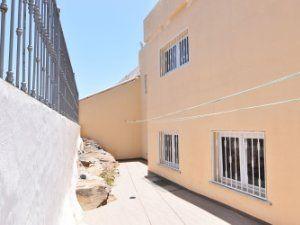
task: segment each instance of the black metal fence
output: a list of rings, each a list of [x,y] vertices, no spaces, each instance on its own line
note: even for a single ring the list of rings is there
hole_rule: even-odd
[[[57,7],[56,0],[2,0],[0,5],[1,13],[0,46],[0,77],[35,98],[72,120],[78,122],[78,93],[74,75],[60,21],[60,11]]]

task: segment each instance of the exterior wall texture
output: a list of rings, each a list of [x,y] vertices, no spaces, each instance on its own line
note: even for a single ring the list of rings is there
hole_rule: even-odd
[[[80,215],[81,211],[80,207],[76,200],[75,189],[77,178],[77,170],[76,159],[80,129],[78,125],[25,94],[11,85],[0,79],[0,156],[0,224],[11,225],[37,224],[42,225],[73,225],[78,224],[74,215]]]
[[[170,9],[168,0],[161,0],[157,6],[145,20],[145,45],[140,54],[140,66],[141,74],[147,74],[148,84],[148,93],[142,97],[146,99],[145,118],[149,118],[175,111],[230,94],[300,71],[300,15],[298,11],[300,2],[292,0],[283,1],[279,0],[252,1],[223,0],[219,1],[205,0],[176,1],[175,8]],[[300,151],[297,150],[300,128],[300,103],[289,103],[284,105],[251,110],[194,120],[175,122],[164,120],[147,123],[147,142],[149,170],[165,177],[193,191],[226,204],[270,223],[293,225],[299,224],[300,197],[298,190],[300,183],[298,178]],[[266,177],[267,201],[263,201],[247,195],[211,183],[212,177],[211,134],[212,130],[239,131],[265,131],[266,148]],[[217,103],[180,114],[172,118],[222,111],[299,97],[300,78],[297,78]],[[190,44],[190,63],[171,72],[164,77],[160,77],[159,52],[161,48],[187,28]],[[158,135],[160,131],[179,133],[179,148],[180,172],[159,165]]]
[[[82,130],[82,136],[98,141],[101,145],[117,159],[126,159],[143,157],[141,146],[141,126],[127,123],[126,120],[132,120],[141,117],[141,88],[140,79],[138,78],[122,84],[105,91],[84,99],[80,100],[79,109],[79,120]]]

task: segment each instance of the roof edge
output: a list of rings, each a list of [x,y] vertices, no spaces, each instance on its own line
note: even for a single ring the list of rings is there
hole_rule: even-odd
[[[86,100],[90,98],[103,93],[111,90],[123,85],[134,81],[139,79],[140,77],[140,75],[139,75],[135,77],[125,81],[112,86],[101,91],[96,93],[83,98],[78,101],[81,101]]]

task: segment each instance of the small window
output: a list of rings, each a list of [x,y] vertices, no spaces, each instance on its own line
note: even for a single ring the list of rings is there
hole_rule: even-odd
[[[189,62],[189,44],[188,31],[185,31],[180,35],[170,42],[163,48],[160,50],[161,66],[160,64],[161,70],[161,77],[181,66]]]
[[[179,138],[178,134],[169,134],[161,132],[159,134],[160,160],[160,163],[168,166],[175,169],[179,169]]]
[[[266,199],[265,161],[265,144],[264,133],[250,132],[213,132],[213,180],[220,184],[263,199]]]

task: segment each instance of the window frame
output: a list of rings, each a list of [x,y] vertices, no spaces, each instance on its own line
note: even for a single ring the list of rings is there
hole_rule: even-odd
[[[163,77],[176,70],[190,63],[190,39],[188,29],[186,29],[178,35],[162,47],[161,46],[159,53],[160,57],[159,67],[160,65],[160,77]],[[181,63],[181,51],[184,50],[180,48],[180,44],[183,40],[187,40],[187,43],[185,55],[186,59],[184,63]],[[174,48],[175,48],[176,54],[172,53],[174,52]],[[173,61],[174,59],[175,57],[175,61]]]
[[[165,132],[161,131],[160,133],[159,131],[159,164],[165,166],[174,170],[179,171],[180,167],[180,138],[178,132]],[[166,145],[165,146],[164,138],[167,134],[168,135],[172,137],[172,150],[171,148],[172,156],[172,161],[169,161],[165,159],[165,156],[166,152],[164,149]],[[177,159],[176,161],[176,156],[175,139],[176,135],[178,139],[177,140]],[[176,162],[177,160],[177,164]]]
[[[267,201],[267,187],[266,164],[266,143],[265,132],[233,131],[212,131],[211,139],[212,171],[212,182],[226,187],[246,194]],[[263,144],[264,180],[264,187],[262,187],[262,182],[258,178],[258,185],[256,185],[254,180],[252,177],[254,185],[249,183],[248,170],[247,147],[245,142],[249,139],[253,140],[257,139],[258,140],[263,139]],[[239,152],[240,174],[240,181],[224,176],[223,171],[223,151],[222,138],[239,138]],[[261,178],[260,166],[260,162],[258,157],[257,164],[258,162],[259,177]],[[256,149],[260,152],[261,149]],[[252,145],[252,152],[254,148]],[[254,167],[252,164],[252,170]],[[229,151],[231,152],[231,148]],[[218,163],[218,165],[215,164]]]

